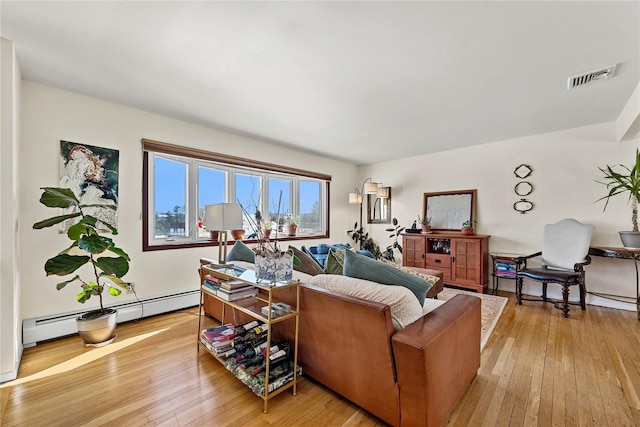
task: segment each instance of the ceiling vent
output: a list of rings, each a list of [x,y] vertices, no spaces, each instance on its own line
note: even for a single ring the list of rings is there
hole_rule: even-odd
[[[617,64],[615,64],[608,67],[594,71],[583,74],[570,77],[568,79],[567,89],[569,90],[577,87],[590,84],[596,81],[607,80],[613,77]]]

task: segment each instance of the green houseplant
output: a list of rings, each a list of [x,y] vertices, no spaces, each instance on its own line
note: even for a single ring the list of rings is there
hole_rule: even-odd
[[[461,230],[462,234],[469,234],[467,235],[473,234],[473,225],[475,222],[476,221],[466,220],[461,225]]]
[[[425,232],[430,232],[431,230],[431,225],[430,227],[431,219],[430,217],[420,217],[420,215],[418,215],[418,221],[422,226],[422,231]]]
[[[640,248],[640,234],[638,226],[638,210],[637,205],[640,198],[640,150],[636,149],[635,164],[630,169],[628,166],[620,164],[613,166],[606,166],[603,168],[598,168],[604,175],[604,180],[597,182],[606,186],[608,190],[607,194],[596,201],[606,200],[603,211],[605,211],[611,198],[617,195],[628,194],[628,202],[631,206],[632,213],[631,217],[632,231],[620,231],[619,234],[625,248],[631,248],[635,249]]]
[[[47,260],[44,267],[46,275],[68,276],[74,273],[81,267],[86,266],[90,279],[84,279],[78,274],[56,285],[59,291],[72,282],[79,282],[81,290],[76,297],[77,302],[84,303],[93,296],[98,296],[100,303],[100,309],[85,313],[78,318],[79,333],[86,343],[99,343],[112,338],[116,323],[116,310],[104,308],[102,294],[106,289],[113,297],[121,294],[121,289],[130,290],[130,284],[121,279],[129,270],[130,258],[124,251],[116,246],[111,238],[100,233],[106,227],[113,235],[117,235],[116,228],[91,215],[86,214],[83,209],[90,208],[116,210],[114,205],[95,204],[83,205],[69,188],[44,187],[39,201],[49,208],[72,208],[72,213],[52,217],[35,223],[32,228],[39,229],[54,226],[70,219],[78,219],[67,231],[67,236],[71,242],[69,246],[53,257]]]
[[[286,236],[295,236],[297,232],[297,228],[300,221],[300,217],[292,213],[288,213],[283,216],[284,218],[283,231]]]

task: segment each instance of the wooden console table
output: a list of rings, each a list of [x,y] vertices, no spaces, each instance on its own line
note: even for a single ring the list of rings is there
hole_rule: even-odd
[[[633,259],[634,261],[636,281],[636,295],[635,299],[637,315],[637,319],[640,320],[640,285],[639,278],[638,261],[640,258],[640,249],[629,249],[621,247],[589,247],[589,255],[609,258],[628,259]],[[615,295],[590,292],[593,295],[605,298],[616,300],[623,302],[629,302],[634,297],[630,297]],[[622,298],[628,300],[619,300],[615,298]]]

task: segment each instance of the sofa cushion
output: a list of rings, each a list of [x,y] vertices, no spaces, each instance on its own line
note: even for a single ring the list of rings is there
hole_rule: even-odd
[[[428,282],[419,277],[400,270],[384,263],[358,254],[350,251],[346,251],[343,272],[345,276],[353,277],[377,282],[382,284],[403,286],[409,289],[415,295],[419,302],[421,307],[425,301],[426,294],[432,285]]]
[[[303,245],[302,247],[301,245],[301,250],[306,253],[307,253],[322,269],[323,265],[316,257],[316,253],[315,255],[310,249]]]
[[[339,293],[389,305],[391,313],[394,328],[397,332],[422,317],[423,310],[411,291],[404,287],[400,286],[390,286],[365,280],[343,276],[331,275],[317,275],[311,280],[310,284],[330,290]]]
[[[300,260],[300,266],[296,266],[294,263],[294,270],[300,271],[309,275],[314,276],[318,274],[323,274],[324,270],[320,266],[311,256],[301,250],[296,248],[292,246],[289,246],[289,250],[291,250],[296,257]]]
[[[440,279],[439,277],[431,275],[420,273],[411,269],[406,268],[391,261],[386,259],[381,259],[385,264],[389,265],[402,271],[420,278],[430,283],[433,287]]]
[[[227,255],[226,261],[244,261],[254,263],[255,254],[251,248],[250,248],[240,240],[237,240]]]
[[[317,253],[322,255],[323,254],[328,254],[329,251],[331,247],[329,244],[320,244],[318,245],[317,246]]]
[[[330,251],[327,257],[325,264],[324,273],[326,274],[343,275],[344,256],[345,250],[341,249],[342,250],[334,250]]]

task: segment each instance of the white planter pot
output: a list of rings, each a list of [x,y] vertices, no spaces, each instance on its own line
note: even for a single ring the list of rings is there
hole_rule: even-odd
[[[624,247],[627,249],[640,249],[640,232],[626,231],[620,231],[619,234]]]

